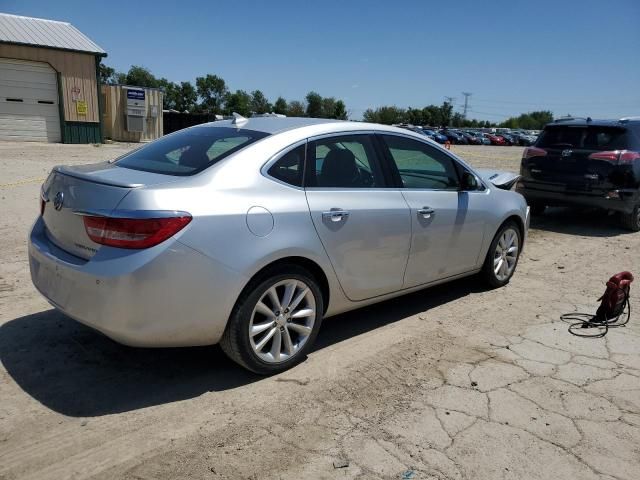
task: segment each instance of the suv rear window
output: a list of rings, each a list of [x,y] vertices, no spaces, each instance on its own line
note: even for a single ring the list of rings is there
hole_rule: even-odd
[[[536,144],[537,147],[546,148],[570,148],[594,150],[615,150],[627,148],[627,134],[626,129],[617,127],[599,126],[563,125],[565,126],[554,126],[546,127],[541,134]]]
[[[269,135],[263,132],[249,130],[219,127],[198,127],[183,130],[159,139],[117,160],[116,165],[131,169],[163,174],[181,176],[191,175],[201,171],[252,143]]]

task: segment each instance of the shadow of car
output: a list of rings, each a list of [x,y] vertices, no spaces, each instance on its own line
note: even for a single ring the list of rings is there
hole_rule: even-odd
[[[11,377],[25,392],[51,410],[71,417],[91,417],[119,413],[194,398],[208,392],[220,392],[245,386],[257,381],[265,381],[265,377],[254,374],[242,368],[227,358],[217,346],[205,347],[145,349],[127,347],[117,343],[97,332],[72,320],[56,310],[48,310],[9,321],[0,327],[0,360]],[[311,355],[324,348],[372,331],[415,314],[482,290],[481,284],[473,276],[464,279],[326,319]]]

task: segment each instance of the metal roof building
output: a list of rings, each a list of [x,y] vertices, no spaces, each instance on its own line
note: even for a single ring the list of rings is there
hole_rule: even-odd
[[[0,13],[0,140],[45,141],[71,143],[98,143],[102,141],[101,97],[99,93],[99,62],[107,54],[101,47],[69,23]]]

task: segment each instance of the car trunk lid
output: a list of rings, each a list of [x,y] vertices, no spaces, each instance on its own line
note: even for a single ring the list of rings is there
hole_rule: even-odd
[[[158,184],[177,180],[175,177],[121,168],[109,163],[72,167],[55,167],[42,187],[42,197],[45,202],[43,213],[46,235],[51,242],[60,248],[78,257],[89,260],[101,246],[89,238],[84,225],[83,214],[99,212],[107,215],[115,209],[122,200],[132,189],[146,185]]]

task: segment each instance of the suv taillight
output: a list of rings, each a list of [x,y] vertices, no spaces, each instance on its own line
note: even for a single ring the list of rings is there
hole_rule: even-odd
[[[639,152],[624,150],[617,150],[613,151],[607,151],[597,152],[590,154],[588,158],[592,160],[601,160],[606,161],[611,163],[624,164],[629,164],[638,159],[640,159],[640,154]]]
[[[155,246],[177,233],[189,223],[193,218],[189,215],[165,218],[145,218],[141,219],[129,218],[117,218],[88,216],[84,217],[85,230],[92,241],[102,245],[132,249],[141,249]]]
[[[547,151],[543,149],[535,147],[526,147],[523,152],[522,160],[528,159],[534,157],[546,156],[547,155]]]

